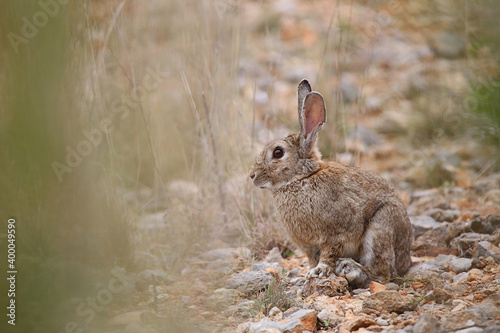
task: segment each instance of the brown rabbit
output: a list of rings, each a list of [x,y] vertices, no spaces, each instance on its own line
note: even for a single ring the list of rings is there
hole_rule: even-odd
[[[308,257],[310,269],[305,278],[326,276],[334,272],[339,276],[343,276],[354,286],[365,287],[373,280],[384,282],[399,275],[404,275],[411,265],[410,248],[412,240],[412,228],[405,207],[398,194],[388,182],[373,172],[356,167],[349,167],[333,162],[323,162],[316,142],[317,134],[326,121],[326,109],[323,97],[317,92],[312,92],[311,87],[307,80],[302,80],[298,87],[298,107],[300,132],[270,143],[257,158],[250,172],[254,185],[272,191],[276,212],[289,237]]]

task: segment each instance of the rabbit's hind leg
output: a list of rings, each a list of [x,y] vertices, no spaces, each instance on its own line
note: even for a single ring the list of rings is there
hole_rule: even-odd
[[[395,266],[394,262],[395,258],[394,254],[393,237],[392,238],[393,232],[382,225],[374,222],[365,233],[363,241],[363,247],[359,263],[365,267],[372,275],[372,280],[376,280],[380,282],[388,282],[393,274],[393,271]]]
[[[412,242],[412,227],[409,220],[403,203],[398,200],[393,200],[388,202],[377,211],[368,222],[362,241],[363,246],[361,256],[359,262],[378,278],[376,280],[385,282],[392,278],[405,274],[408,269],[411,265],[410,247]]]
[[[373,275],[370,271],[360,264],[354,260],[350,258],[339,258],[336,263],[336,267],[335,274],[342,277],[345,277],[353,288],[364,288],[368,287],[371,281],[376,280],[376,276]]]
[[[364,288],[368,286],[371,281],[388,282],[395,271],[394,238],[394,232],[392,224],[392,219],[395,215],[394,207],[389,204],[381,207],[372,217],[368,222],[368,226],[363,235],[361,255],[358,262],[351,259],[340,258],[337,262],[336,275],[345,276],[351,285]]]

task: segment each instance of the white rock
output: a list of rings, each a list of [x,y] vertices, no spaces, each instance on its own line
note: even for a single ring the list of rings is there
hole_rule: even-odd
[[[410,221],[413,227],[414,233],[414,237],[416,238],[423,234],[429,230],[439,226],[440,225],[435,219],[430,216],[424,215],[420,215],[422,216],[410,216]]]
[[[435,317],[430,314],[424,313],[419,316],[418,320],[413,329],[413,333],[438,333],[443,332],[443,328],[439,322]]]
[[[450,262],[450,266],[458,273],[460,273],[465,272],[470,270],[472,266],[472,259],[466,258],[453,258]]]
[[[388,326],[389,324],[389,322],[388,321],[381,318],[377,318],[375,321],[377,325],[382,326]]]
[[[479,333],[484,332],[484,329],[479,327],[471,327],[463,329],[453,332],[456,333]]]
[[[280,248],[275,247],[268,253],[268,254],[265,259],[266,262],[271,263],[281,263],[282,259],[281,253],[279,249]]]
[[[281,310],[278,308],[277,307],[273,307],[269,312],[269,318],[273,320],[274,321],[279,321],[283,318],[283,314]]]
[[[466,282],[468,278],[468,272],[463,272],[453,277],[453,283]]]

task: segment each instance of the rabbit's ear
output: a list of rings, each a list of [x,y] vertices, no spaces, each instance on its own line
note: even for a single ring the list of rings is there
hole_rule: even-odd
[[[303,125],[302,112],[303,114],[303,103],[306,96],[306,95],[312,91],[312,89],[307,79],[304,79],[299,83],[297,91],[298,107],[298,111],[300,130],[302,131],[304,126]]]
[[[321,129],[326,120],[326,108],[324,100],[321,94],[317,92],[311,92],[306,95],[303,104],[303,109],[301,115],[301,128],[300,135],[301,149],[305,155],[309,155],[315,144],[318,131]]]

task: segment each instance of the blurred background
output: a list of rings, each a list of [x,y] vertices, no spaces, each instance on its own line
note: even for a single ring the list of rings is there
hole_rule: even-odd
[[[153,269],[160,285],[168,285],[171,280],[191,280],[185,264],[212,248],[245,246],[257,258],[275,246],[286,249],[289,245],[275,220],[269,194],[253,187],[246,177],[254,158],[268,141],[298,130],[295,86],[304,77],[325,97],[329,120],[320,134],[319,146],[324,158],[375,170],[393,183],[406,199],[414,189],[463,187],[469,189],[500,169],[500,30],[498,24],[500,5],[493,1],[415,0],[339,1],[248,1],[226,0],[173,1],[97,0],[72,1],[42,0],[38,2],[2,1],[0,20],[0,166],[2,235],[1,245],[5,254],[7,218],[15,217],[17,229],[17,324],[13,332],[109,332],[128,325],[133,318],[148,323],[148,332],[212,330],[203,315],[203,302],[185,310],[181,291],[163,303],[151,302],[140,281]],[[6,280],[1,279],[2,306],[6,306]],[[210,288],[210,276],[199,289]],[[3,271],[7,271],[6,260],[1,259]]]

